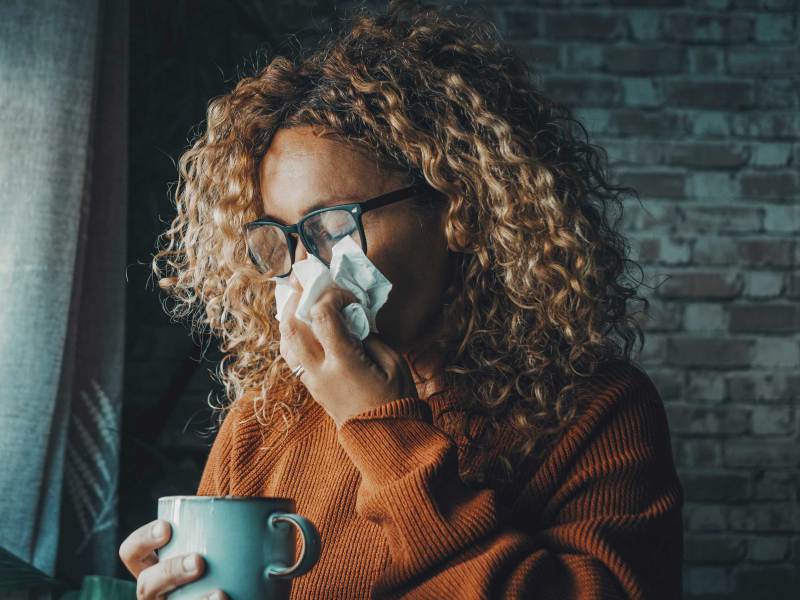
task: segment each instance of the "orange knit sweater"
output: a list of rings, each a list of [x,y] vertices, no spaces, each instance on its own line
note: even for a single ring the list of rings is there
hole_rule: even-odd
[[[220,426],[197,491],[197,495],[282,496],[295,498],[297,512],[313,520],[323,540],[320,561],[309,573],[293,580],[291,599],[359,599],[363,598],[448,599],[669,599],[682,598],[683,490],[673,463],[667,420],[660,396],[649,378],[635,367],[617,360],[597,374],[588,403],[548,456],[508,494],[489,489],[473,490],[459,479],[457,443],[438,428],[440,406],[435,399],[400,398],[346,420],[338,432],[333,421],[318,403],[311,401],[285,437],[265,430],[241,403],[242,411],[232,410]],[[258,450],[264,441],[274,446],[270,451]]]

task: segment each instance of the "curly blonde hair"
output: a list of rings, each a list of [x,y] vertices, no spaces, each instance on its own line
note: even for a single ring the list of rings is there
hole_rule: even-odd
[[[579,412],[579,391],[600,365],[614,359],[630,360],[635,342],[645,343],[642,331],[628,304],[635,299],[646,305],[629,273],[628,244],[614,228],[622,211],[621,193],[630,189],[608,184],[600,149],[589,143],[586,131],[569,110],[536,90],[526,63],[500,40],[495,26],[476,16],[391,1],[386,15],[372,15],[362,7],[307,55],[275,57],[255,74],[241,78],[232,91],[209,102],[206,129],[180,157],[175,199],[177,217],[160,237],[152,265],[160,286],[174,301],[167,310],[175,319],[191,318],[192,330],[206,329],[219,337],[224,356],[217,369],[230,401],[221,413],[249,396],[260,423],[267,426],[278,409],[287,429],[309,397],[279,355],[279,326],[274,317],[274,286],[249,262],[241,226],[261,215],[257,167],[277,129],[310,124],[366,151],[380,163],[410,171],[439,192],[439,202],[447,202],[445,233],[453,248],[466,239],[443,308],[448,331],[432,347],[442,356],[445,390],[459,400],[453,409],[465,414],[453,436],[466,436],[468,449],[483,449],[481,440],[512,429],[519,435],[491,465],[461,468],[464,481],[476,485],[511,482],[518,462],[542,454]],[[486,424],[479,437],[470,435],[468,420],[479,415]]]

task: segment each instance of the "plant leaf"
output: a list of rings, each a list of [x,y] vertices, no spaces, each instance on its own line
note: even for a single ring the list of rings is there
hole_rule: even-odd
[[[130,581],[106,576],[90,575],[84,577],[80,591],[74,591],[68,592],[60,597],[60,600],[136,600],[136,584]]]
[[[38,587],[70,587],[67,583],[59,579],[51,577],[4,548],[0,546],[0,592],[5,592],[26,590]]]

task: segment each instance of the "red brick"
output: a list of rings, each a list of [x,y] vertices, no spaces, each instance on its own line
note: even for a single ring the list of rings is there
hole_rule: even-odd
[[[796,0],[729,0],[733,8],[740,8],[748,10],[754,10],[759,9],[777,11],[788,11],[796,9]]]
[[[677,73],[685,71],[687,62],[686,51],[685,47],[667,46],[646,46],[642,45],[635,48],[609,46],[606,51],[606,67],[608,71],[623,74],[640,74],[649,75],[657,73]]]
[[[794,499],[800,487],[800,474],[789,470],[767,470],[757,472],[754,482],[754,498],[761,500],[790,500]]]
[[[787,201],[800,198],[800,180],[795,173],[770,173],[752,172],[741,175],[741,188],[742,194],[746,199],[778,201]]]
[[[549,94],[559,99],[559,101],[571,106],[617,106],[621,105],[622,91],[620,80],[613,78],[603,78],[560,76],[548,76],[542,78],[543,89]]]
[[[611,5],[618,6],[626,6],[630,7],[643,6],[683,6],[685,1],[686,0],[611,0]]]
[[[666,348],[668,364],[690,368],[697,368],[701,367],[729,369],[749,366],[754,341],[743,339],[686,337],[673,337],[668,339]]]
[[[751,266],[782,267],[792,266],[794,262],[795,241],[787,239],[751,239],[738,241],[736,245],[738,258],[742,263]]]
[[[517,10],[510,10],[505,12],[505,23],[506,21],[505,34],[509,40],[530,39],[538,39],[540,36],[540,26],[541,20],[539,14],[533,11]]]
[[[722,448],[720,439],[685,439],[678,436],[673,439],[673,454],[674,460],[677,466],[690,466],[694,467],[699,466],[708,467],[721,465],[722,459]]]
[[[724,71],[724,55],[723,50],[717,47],[697,46],[689,48],[689,67],[688,72],[695,74],[713,74],[718,75]]]
[[[627,135],[639,137],[654,137],[662,139],[666,137],[689,133],[691,128],[687,115],[662,111],[649,111],[625,108],[610,112],[609,124],[611,131],[618,135]]]
[[[728,308],[730,316],[730,330],[735,333],[753,332],[758,333],[787,333],[800,331],[800,307],[796,304],[765,304],[738,305],[734,304]]]
[[[726,507],[710,505],[690,503],[687,502],[684,507],[684,516],[686,523],[686,529],[690,531],[723,531],[727,529],[727,512]]]
[[[662,163],[663,151],[663,144],[660,140],[615,138],[603,138],[603,145],[608,152],[609,162],[612,167],[616,167],[620,165],[634,165],[638,167],[645,165],[656,165]]]
[[[672,274],[658,287],[657,292],[661,297],[675,299],[732,299],[738,296],[743,288],[743,281],[740,275],[736,274],[711,272],[695,272],[691,273],[680,273]]]
[[[672,106],[718,109],[725,109],[732,110],[753,107],[755,94],[753,84],[743,81],[716,80],[718,81],[699,80],[697,81],[670,81],[664,82],[664,92],[666,101]]]
[[[744,145],[732,143],[693,142],[689,143],[674,143],[665,145],[665,155],[667,164],[703,168],[734,168],[746,165],[750,157],[750,148]]]
[[[719,564],[736,564],[747,554],[747,545],[745,536],[732,536],[728,534],[700,533],[689,532],[685,534],[684,547],[684,559],[690,563]]]
[[[653,263],[657,261],[659,257],[660,251],[661,240],[657,238],[649,238],[635,241],[631,240],[632,248],[637,248],[637,260],[644,263]]]
[[[533,72],[546,69],[556,69],[560,67],[560,47],[554,45],[530,43],[532,44],[517,43],[515,47],[520,56],[532,67]]]
[[[682,396],[683,390],[683,381],[684,377],[682,372],[671,370],[664,370],[657,368],[653,368],[647,372],[658,390],[660,395],[665,402],[670,402],[679,400]]]
[[[655,332],[676,331],[680,329],[681,323],[682,307],[678,303],[670,302],[662,302],[654,298],[650,298],[650,305],[647,312],[637,312],[634,317],[642,326],[646,331]]]
[[[691,471],[681,474],[681,480],[684,485],[686,496],[686,501],[693,502],[737,502],[749,499],[752,494],[752,484],[749,474],[738,472],[722,472],[716,469],[710,471],[705,469],[701,471]]]
[[[638,191],[642,197],[658,198],[681,199],[686,197],[686,175],[682,173],[651,171],[624,172],[620,171],[618,175],[619,182],[623,185],[632,187]]]
[[[561,13],[554,13],[545,16],[545,34],[553,38],[566,40],[573,39],[581,41],[588,40],[614,40],[623,38],[626,33],[626,23],[622,15],[610,14],[604,14],[596,12],[582,12],[571,10]]]

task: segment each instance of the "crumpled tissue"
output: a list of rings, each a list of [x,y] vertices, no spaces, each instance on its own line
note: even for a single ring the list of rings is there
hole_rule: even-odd
[[[348,290],[354,294],[359,301],[346,305],[342,312],[348,331],[360,340],[364,339],[372,332],[378,332],[376,324],[376,315],[387,299],[392,286],[390,282],[365,255],[360,246],[352,237],[347,236],[332,246],[332,257],[329,270],[317,257],[310,255],[306,259],[293,263],[293,271],[303,290],[296,309],[295,317],[310,325],[312,320],[309,314],[311,308],[325,290],[334,285]],[[296,290],[289,281],[289,277],[280,278],[272,276],[271,280],[276,282],[276,317],[279,321],[286,302]]]

